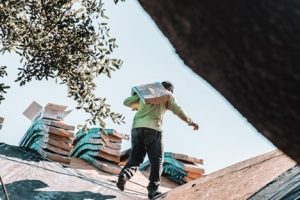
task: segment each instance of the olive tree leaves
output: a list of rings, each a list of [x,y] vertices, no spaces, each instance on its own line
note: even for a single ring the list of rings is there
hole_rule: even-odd
[[[105,14],[102,0],[28,0],[24,1],[16,0],[0,0],[0,53],[4,53],[13,51],[20,55],[23,66],[19,69],[19,73],[16,81],[22,86],[34,79],[39,80],[53,78],[57,78],[62,84],[66,84],[68,88],[68,96],[74,99],[78,104],[77,108],[82,109],[91,114],[91,118],[87,120],[88,124],[94,124],[99,123],[103,128],[105,125],[104,119],[108,117],[116,123],[124,122],[124,117],[120,114],[111,111],[110,106],[104,98],[96,97],[94,93],[96,86],[94,81],[100,74],[104,74],[111,78],[111,72],[120,68],[123,62],[119,59],[111,58],[111,54],[116,47],[116,40],[109,35],[109,28],[106,21],[108,17]],[[0,85],[0,93],[1,97],[5,89],[4,85]],[[1,68],[1,76],[5,75],[5,68]]]
[[[0,83],[0,104],[5,98],[4,99],[4,94],[5,94],[7,89],[11,87],[5,85],[4,83]],[[7,66],[0,66],[0,77],[2,78],[6,76],[7,76],[6,67]]]

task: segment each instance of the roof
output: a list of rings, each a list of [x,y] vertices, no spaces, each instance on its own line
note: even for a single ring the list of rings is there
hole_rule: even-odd
[[[258,156],[236,164],[203,177],[197,179],[174,189],[170,191],[159,199],[171,200],[175,199],[186,200],[194,200],[203,199],[207,200],[224,199],[246,199],[255,194],[261,189],[285,172],[296,165],[296,163],[280,151],[276,150],[269,153]]]
[[[300,196],[300,168],[299,166],[295,166],[284,173],[268,184],[255,194],[251,197],[250,196],[249,200],[262,200],[266,199],[270,200],[283,199],[298,199]]]
[[[116,188],[115,183],[117,179],[116,175],[105,173],[98,170],[80,159],[72,158],[71,164],[63,166],[61,164],[43,159],[34,151],[27,149],[0,143],[0,165],[1,167],[0,174],[8,191],[10,199],[39,199],[93,199],[97,200],[108,199],[112,199],[125,200],[134,199],[138,200],[147,198],[147,191],[146,187],[148,183],[147,178],[140,173],[137,173],[126,185],[126,189],[123,193]],[[5,199],[5,197],[1,187],[0,188],[0,198]],[[165,192],[171,189],[168,187],[161,187],[164,192]]]
[[[96,200],[111,199],[125,200],[134,199],[147,199],[147,189],[148,179],[138,171],[131,180],[127,182],[125,191],[121,192],[114,186],[118,176],[108,173],[102,172],[82,160],[74,157],[69,165],[62,165],[56,162],[42,159],[36,152],[32,150],[0,143],[0,174],[11,199],[30,199],[34,200],[47,199],[92,199]],[[295,162],[280,151],[277,150],[239,163],[197,179],[181,186],[175,184],[162,177],[162,186],[160,190],[166,193],[157,199],[170,200],[190,200],[203,199],[207,200],[214,199],[249,199],[253,200],[260,199],[278,199],[278,197],[299,197],[300,185],[300,169]],[[5,194],[0,187],[0,199],[5,199]]]

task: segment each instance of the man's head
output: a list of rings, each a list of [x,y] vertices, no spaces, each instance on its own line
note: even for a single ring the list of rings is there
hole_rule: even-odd
[[[172,93],[173,93],[174,89],[174,85],[169,81],[164,81],[161,83],[163,86],[163,87]]]

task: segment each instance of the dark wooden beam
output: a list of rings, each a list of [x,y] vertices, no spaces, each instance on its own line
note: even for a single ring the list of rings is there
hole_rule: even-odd
[[[294,159],[300,164],[300,116],[299,112],[300,98],[300,1],[294,0],[283,1],[277,0],[230,0],[224,1],[212,0],[138,0],[153,19],[161,30],[173,45],[181,58],[193,71],[206,80],[215,88],[255,127],[274,144]]]

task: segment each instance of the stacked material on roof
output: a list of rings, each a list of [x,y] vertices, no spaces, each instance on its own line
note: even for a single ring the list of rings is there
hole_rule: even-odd
[[[129,136],[124,134],[119,133],[113,129],[108,129],[92,128],[86,131],[79,131],[76,135],[74,142],[74,147],[71,156],[80,158],[95,166],[103,171],[114,174],[118,174],[122,168],[118,164],[122,161],[121,157],[127,157],[122,154],[126,154],[127,152],[122,153],[121,150],[122,139],[129,139]]]
[[[25,134],[21,141],[20,140],[19,146],[23,147],[27,147],[36,150],[43,157],[55,161],[68,164],[71,162],[70,158],[70,154],[73,147],[72,143],[73,143],[74,134],[73,132],[75,128],[74,126],[67,125],[60,121],[56,121],[48,119],[36,119],[32,124]]]
[[[3,117],[2,117],[0,117],[0,128],[1,130],[3,125],[4,119]]]
[[[179,184],[183,184],[189,182],[198,178],[204,175],[205,172],[202,165],[203,165],[203,160],[198,158],[190,157],[187,155],[177,153],[165,152],[164,155],[163,170],[162,175],[170,179]],[[146,174],[150,172],[150,163],[151,162],[147,161],[140,166],[140,170]]]
[[[68,164],[71,162],[70,155],[73,145],[72,145],[74,138],[74,132],[75,127],[66,124],[62,121],[66,115],[68,115],[72,110],[66,111],[67,106],[49,103],[43,108],[43,107],[34,101],[23,113],[23,114],[33,122],[19,143],[19,146],[25,147],[36,150],[42,157],[55,161]]]

